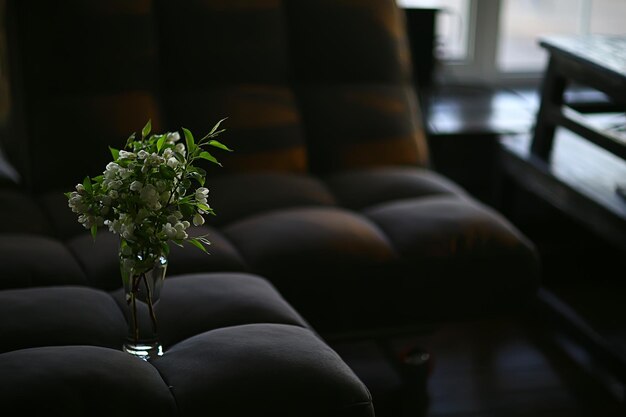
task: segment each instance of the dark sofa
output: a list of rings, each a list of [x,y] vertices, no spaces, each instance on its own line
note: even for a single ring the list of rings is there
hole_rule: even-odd
[[[369,331],[513,311],[529,302],[539,284],[539,264],[532,244],[499,214],[474,199],[456,185],[428,168],[428,153],[413,83],[403,16],[393,0],[140,0],[64,1],[24,0],[7,2],[7,18],[12,87],[11,124],[3,139],[4,150],[22,178],[20,184],[7,183],[1,190],[0,261],[3,265],[0,295],[8,304],[0,320],[25,340],[7,344],[0,359],[12,361],[29,347],[55,345],[117,346],[120,322],[111,323],[104,339],[93,336],[63,338],[65,319],[56,315],[63,298],[49,295],[67,286],[101,298],[111,297],[120,286],[116,236],[101,233],[95,242],[77,222],[63,195],[87,174],[98,175],[109,160],[108,145],[119,147],[150,118],[156,131],[187,129],[203,134],[221,117],[228,117],[222,140],[236,152],[219,156],[224,168],[209,168],[209,202],[218,215],[200,229],[212,242],[209,256],[192,248],[172,248],[164,297],[187,279],[201,292],[230,273],[260,275],[269,281],[318,333]],[[279,324],[290,324],[288,340],[297,340],[294,347],[322,357],[319,367],[337,371],[335,376],[352,394],[320,404],[367,404],[367,394],[340,361],[325,356],[327,347],[293,311],[267,319],[258,309],[244,307],[241,322],[254,340],[266,332],[280,346]],[[197,299],[193,317],[201,317],[188,334],[174,329],[185,316],[175,310],[163,314],[165,334],[176,332],[166,344],[173,347],[159,362],[175,357],[179,345],[199,343],[197,349],[221,349],[210,341],[224,333],[209,330],[232,325],[210,317],[231,314],[213,310],[212,301]],[[15,311],[32,297],[42,297],[20,321]],[[201,373],[206,365],[197,359],[185,369]],[[235,277],[231,289],[218,293],[228,300],[239,284]],[[102,351],[84,347],[86,358]],[[108,314],[93,315],[93,323],[100,323]],[[40,354],[58,353],[57,348],[46,347]],[[55,325],[37,318],[44,313]],[[78,317],[83,306],[71,305]],[[251,353],[229,349],[230,355]],[[357,412],[370,413],[369,405]]]

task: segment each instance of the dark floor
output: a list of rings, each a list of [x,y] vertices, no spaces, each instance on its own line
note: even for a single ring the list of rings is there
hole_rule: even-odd
[[[507,320],[493,320],[448,326],[422,343],[435,354],[435,367],[429,382],[429,390],[431,401],[428,417],[524,416],[621,416],[624,410],[603,386],[566,358],[555,345],[535,331],[534,326]]]

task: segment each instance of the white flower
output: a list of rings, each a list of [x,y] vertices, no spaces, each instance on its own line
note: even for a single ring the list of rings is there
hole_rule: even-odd
[[[183,216],[181,212],[179,211],[174,211],[167,217],[167,221],[172,224],[174,224],[178,222],[179,220],[183,218]]]
[[[84,194],[85,190],[84,185],[80,183],[76,185],[76,189],[79,194]]]
[[[145,161],[145,164],[149,166],[157,166],[163,163],[164,162],[164,158],[160,156],[156,153],[149,154]]]
[[[166,159],[168,159],[174,156],[174,151],[170,148],[166,148],[163,152],[163,157]]]
[[[117,175],[121,168],[118,164],[114,162],[111,162],[107,164],[104,174],[104,178],[108,180],[112,180],[115,179],[116,175]]]
[[[168,238],[174,240],[182,240],[187,238],[188,236],[182,223],[178,222],[173,227],[171,223],[166,223],[163,227],[163,231]]]
[[[172,157],[167,160],[167,164],[170,168],[174,169],[179,165],[179,161],[176,158]]]
[[[166,138],[166,142],[172,144],[180,140],[181,138],[179,133],[177,132],[168,132]]]
[[[136,157],[136,156],[133,152],[129,152],[124,150],[120,150],[119,153],[119,158],[122,159],[135,159]]]
[[[183,143],[179,143],[175,145],[174,150],[184,156],[186,152],[185,146]]]
[[[135,192],[139,191],[143,188],[143,184],[139,181],[135,180],[130,185],[130,190]]]
[[[130,169],[121,168],[118,174],[122,179],[127,179],[133,175],[133,173]]]
[[[146,159],[149,155],[145,150],[140,150],[137,154],[137,158],[140,160],[142,160]]]
[[[206,187],[201,187],[197,189],[195,193],[195,197],[196,201],[202,204],[206,204],[207,202],[207,198],[209,191]]]
[[[86,204],[85,205],[82,199],[82,196],[77,193],[79,192],[72,192],[68,201],[68,205],[72,210],[75,213],[84,213],[87,209],[88,208]]]
[[[204,224],[205,220],[203,216],[201,214],[197,213],[193,216],[193,224],[196,226],[200,226]]]
[[[113,190],[117,190],[120,189],[123,184],[122,181],[118,180],[114,180],[107,183],[109,189]]]
[[[108,194],[109,197],[114,200],[118,198],[119,197],[119,193],[115,189],[111,189]]]

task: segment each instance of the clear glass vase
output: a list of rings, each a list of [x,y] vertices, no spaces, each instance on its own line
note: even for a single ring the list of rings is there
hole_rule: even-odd
[[[128,330],[127,339],[123,346],[123,351],[147,361],[163,354],[163,349],[158,337],[157,322],[155,311],[155,307],[159,300],[167,268],[167,258],[161,254],[155,255],[143,255],[127,256],[120,254],[120,264],[125,293],[125,299],[127,307]]]

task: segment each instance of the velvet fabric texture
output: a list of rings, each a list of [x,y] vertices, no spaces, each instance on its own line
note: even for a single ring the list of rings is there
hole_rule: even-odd
[[[374,416],[370,393],[341,358],[320,339],[293,308],[264,279],[248,274],[221,273],[173,276],[166,280],[162,298],[156,306],[160,335],[167,353],[149,364],[119,351],[127,332],[126,320],[120,308],[123,298],[121,291],[107,292],[81,286],[59,286],[0,291],[0,399],[4,408],[25,415],[68,416],[132,416],[146,413],[157,416],[198,416],[208,412],[223,416],[320,416]]]

